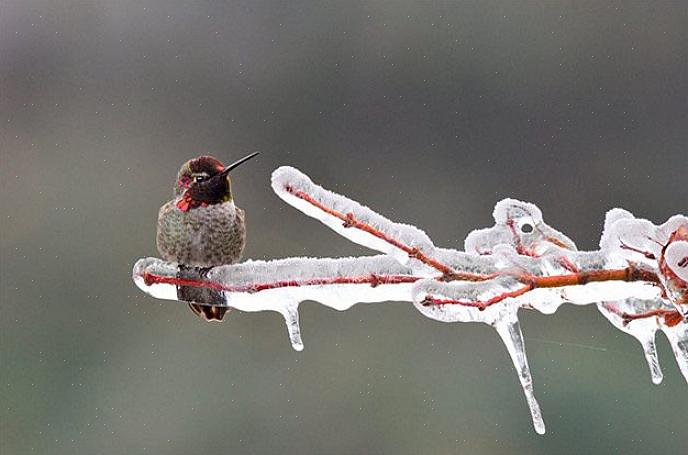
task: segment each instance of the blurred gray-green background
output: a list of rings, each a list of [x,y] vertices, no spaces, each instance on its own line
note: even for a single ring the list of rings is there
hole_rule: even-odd
[[[284,163],[298,167],[320,183],[371,206],[392,219],[419,225],[441,246],[461,247],[470,230],[491,225],[492,206],[503,196],[537,202],[548,220],[587,250],[597,247],[605,211],[617,205],[656,222],[686,210],[688,117],[688,5],[683,1],[563,1],[365,2],[118,0],[0,0],[0,111],[1,281],[0,450],[3,454],[452,453],[678,453],[685,449],[688,391],[663,337],[658,341],[665,382],[654,387],[637,342],[615,329],[592,307],[563,307],[556,315],[521,314],[530,361],[548,433],[536,436],[514,371],[494,330],[479,324],[448,325],[425,319],[408,304],[360,305],[341,314],[311,302],[302,304],[303,353],[291,351],[281,317],[271,313],[233,313],[224,324],[204,324],[182,304],[156,301],[138,292],[129,277],[136,258],[157,254],[154,239],[157,208],[170,197],[177,166],[196,154],[214,154],[226,162],[258,149],[263,154],[234,174],[236,202],[248,212],[248,258],[369,254],[279,201],[269,188],[270,171]]]

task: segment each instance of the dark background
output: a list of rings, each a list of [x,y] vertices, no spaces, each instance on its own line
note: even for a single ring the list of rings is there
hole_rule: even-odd
[[[227,162],[259,149],[261,156],[234,173],[236,203],[248,211],[248,258],[369,254],[281,202],[268,187],[271,170],[284,163],[300,168],[317,182],[360,201],[392,219],[419,225],[441,246],[460,247],[469,231],[492,224],[491,209],[500,198],[513,197],[538,203],[547,221],[573,238],[581,249],[596,249],[606,209],[619,206],[656,222],[686,211],[686,147],[688,137],[688,5],[683,1],[295,2],[0,0],[0,109],[1,283],[0,450],[3,454],[288,453],[680,453],[688,443],[685,430],[688,393],[664,337],[658,341],[665,383],[654,387],[637,342],[613,328],[593,307],[564,307],[554,315],[521,314],[532,371],[549,433],[536,436],[514,370],[494,330],[479,324],[441,324],[422,317],[409,304],[359,305],[341,314],[309,301],[301,306],[305,352],[292,352],[281,317],[273,313],[233,313],[225,324],[203,324],[182,304],[157,301],[138,292],[129,277],[136,258],[157,254],[154,241],[157,208],[170,197],[176,171],[183,161],[198,154],[213,154]]]

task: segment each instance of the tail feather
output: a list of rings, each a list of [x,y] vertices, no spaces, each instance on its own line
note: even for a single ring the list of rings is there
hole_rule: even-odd
[[[202,319],[208,322],[222,322],[225,315],[231,309],[227,307],[214,306],[206,305],[200,305],[189,303],[188,305],[191,311]]]
[[[188,302],[188,305],[192,312],[207,322],[222,322],[225,315],[229,312],[230,308],[226,306],[226,300],[222,292],[208,288],[189,286],[177,286],[177,298],[182,301]],[[178,270],[178,276],[184,278],[201,279],[205,279],[210,268],[202,268],[180,264]],[[201,302],[204,304],[198,304],[195,302]]]

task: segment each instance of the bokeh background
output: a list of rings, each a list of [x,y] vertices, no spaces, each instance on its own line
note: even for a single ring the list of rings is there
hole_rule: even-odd
[[[249,231],[247,258],[370,254],[281,202],[268,187],[271,170],[284,163],[298,167],[320,183],[371,206],[392,219],[419,225],[441,246],[461,247],[468,232],[492,224],[491,209],[500,198],[513,197],[538,203],[550,224],[563,230],[584,249],[596,248],[606,210],[619,206],[659,223],[687,209],[688,77],[688,6],[684,1],[484,1],[430,3],[407,0],[364,2],[119,0],[0,0],[0,201],[1,283],[0,450],[3,454],[452,453],[680,453],[688,444],[685,428],[688,392],[663,335],[658,342],[666,380],[654,387],[637,342],[615,329],[592,307],[564,307],[554,315],[521,314],[535,385],[549,432],[536,436],[513,368],[493,329],[477,324],[449,325],[425,319],[408,304],[360,305],[340,314],[310,301],[302,304],[303,353],[291,351],[280,316],[272,313],[233,313],[224,324],[203,324],[183,304],[157,301],[139,293],[130,279],[132,265],[139,257],[156,255],[154,237],[157,208],[170,197],[177,166],[196,154],[213,154],[227,162],[257,149],[263,154],[234,174],[236,202],[247,211]]]

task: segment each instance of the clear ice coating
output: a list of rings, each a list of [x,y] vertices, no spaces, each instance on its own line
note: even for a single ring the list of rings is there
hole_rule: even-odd
[[[133,281],[144,292],[156,298],[230,307],[245,311],[274,311],[283,315],[292,347],[298,351],[303,350],[298,309],[300,302],[311,299],[342,312],[357,303],[397,301],[410,302],[422,315],[441,322],[482,322],[495,328],[511,357],[530,410],[534,428],[540,435],[546,430],[536,398],[518,317],[519,308],[552,314],[564,303],[580,305],[595,304],[613,326],[635,337],[641,345],[654,383],[663,381],[655,344],[656,331],[664,331],[684,378],[688,379],[688,217],[678,214],[659,226],[619,208],[608,211],[598,251],[579,251],[571,239],[545,223],[541,211],[533,204],[512,199],[498,201],[493,212],[495,226],[471,232],[464,241],[465,251],[437,247],[423,231],[411,225],[393,222],[359,203],[318,186],[294,167],[279,167],[272,175],[272,188],[281,199],[350,240],[383,254],[348,258],[290,258],[266,261],[252,261],[217,267],[205,273],[153,258],[138,259],[133,270]]]

